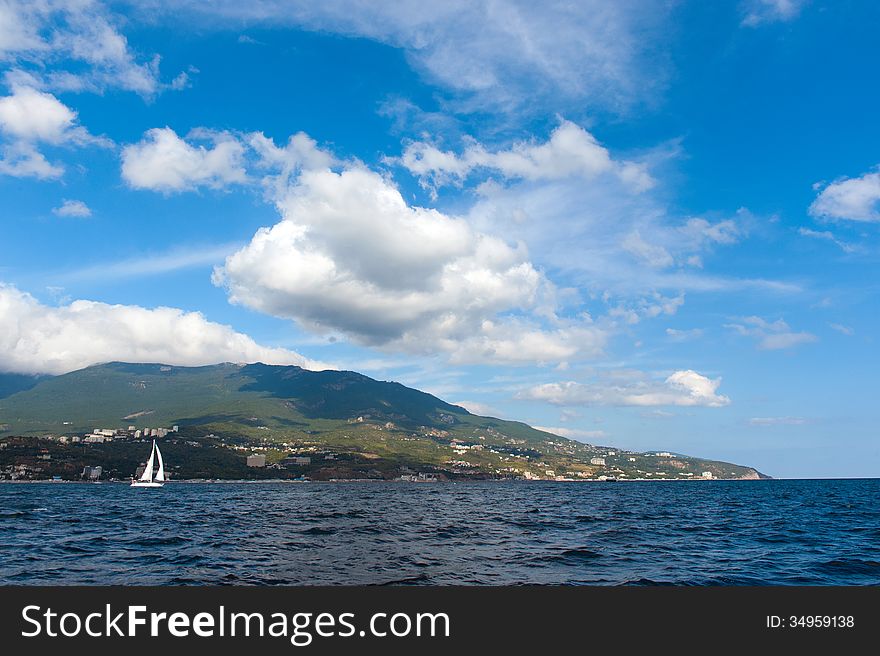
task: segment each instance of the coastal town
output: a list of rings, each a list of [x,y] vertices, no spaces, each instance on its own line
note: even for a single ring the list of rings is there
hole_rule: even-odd
[[[163,427],[94,428],[84,433],[0,438],[0,481],[18,482],[43,480],[92,482],[126,480],[126,473],[113,468],[111,454],[115,451],[129,451],[131,445],[157,440],[193,455],[204,449],[222,450],[243,464],[238,477],[244,480],[394,480],[404,482],[436,482],[448,480],[512,480],[574,482],[578,481],[713,480],[724,477],[709,469],[696,472],[689,470],[681,456],[666,451],[639,453],[597,447],[587,463],[560,467],[558,461],[532,450],[517,447],[517,440],[511,440],[513,447],[485,443],[486,436],[479,436],[473,441],[451,438],[446,431],[425,428],[426,437],[445,439],[451,456],[428,468],[401,464],[390,474],[377,469],[367,470],[366,475],[346,476],[344,467],[333,474],[340,464],[350,463],[354,454],[333,450],[317,444],[265,440],[243,444],[214,434],[194,435],[175,424]],[[199,480],[226,479],[224,472],[209,469],[200,473]],[[167,475],[170,479],[180,478],[181,463],[169,464]],[[81,468],[70,469],[71,455],[85,458]],[[127,476],[138,476],[144,469],[141,461]],[[389,421],[374,429],[388,431],[397,428]],[[572,447],[563,442],[554,445],[561,452],[571,451]],[[364,417],[358,417],[353,423],[364,424]],[[637,467],[647,462],[645,470]]]

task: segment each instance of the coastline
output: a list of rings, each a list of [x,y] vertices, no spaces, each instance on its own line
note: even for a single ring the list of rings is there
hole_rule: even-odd
[[[744,482],[774,480],[838,480],[836,479],[776,479],[769,477],[765,478],[716,478],[712,479],[696,478],[631,478],[608,481],[596,479],[583,479],[561,480],[508,479],[440,480],[427,482],[409,481],[394,479],[347,479],[325,480],[267,479],[181,479],[166,481],[164,485],[223,484],[310,484],[385,483],[421,485],[434,484],[486,483],[500,484],[511,483],[525,483],[529,484],[550,483],[558,484],[573,483],[581,484],[598,483],[609,484],[613,483],[664,482],[703,482],[707,483],[718,482]],[[89,481],[40,479],[36,480],[0,480],[0,485],[40,484],[63,485],[130,485],[130,480]],[[843,480],[861,480],[859,479],[839,479]]]

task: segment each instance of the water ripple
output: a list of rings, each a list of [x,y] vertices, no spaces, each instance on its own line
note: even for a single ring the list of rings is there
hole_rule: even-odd
[[[440,585],[556,584],[599,585],[880,585],[880,480],[843,481],[765,481],[693,483],[477,483],[410,485],[396,483],[168,485],[149,494],[135,494],[127,485],[0,484],[0,584],[38,584],[277,585],[303,584]]]

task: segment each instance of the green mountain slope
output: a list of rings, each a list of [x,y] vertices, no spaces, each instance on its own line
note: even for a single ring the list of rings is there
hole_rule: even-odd
[[[428,469],[446,475],[565,477],[626,476],[700,476],[704,470],[725,478],[758,477],[752,468],[679,456],[660,461],[657,457],[587,445],[541,431],[522,423],[478,416],[429,394],[392,382],[381,382],[351,371],[309,371],[293,366],[223,364],[201,367],[180,367],[157,364],[109,363],[38,381],[33,387],[0,399],[0,436],[76,435],[100,428],[151,428],[180,426],[180,433],[164,438],[201,448],[203,444],[230,451],[224,457],[242,460],[250,448],[264,451],[270,464],[293,454],[316,454],[316,464],[306,472],[318,478],[393,477],[413,469]],[[604,465],[589,462],[595,457],[605,457]],[[18,441],[15,448],[26,448],[28,443]],[[199,472],[186,470],[191,477]]]

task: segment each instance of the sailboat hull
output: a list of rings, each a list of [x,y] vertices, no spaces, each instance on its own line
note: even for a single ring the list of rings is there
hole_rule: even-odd
[[[131,482],[131,487],[135,487],[154,488],[163,487],[164,483],[159,482],[155,482],[143,481],[136,480]]]

